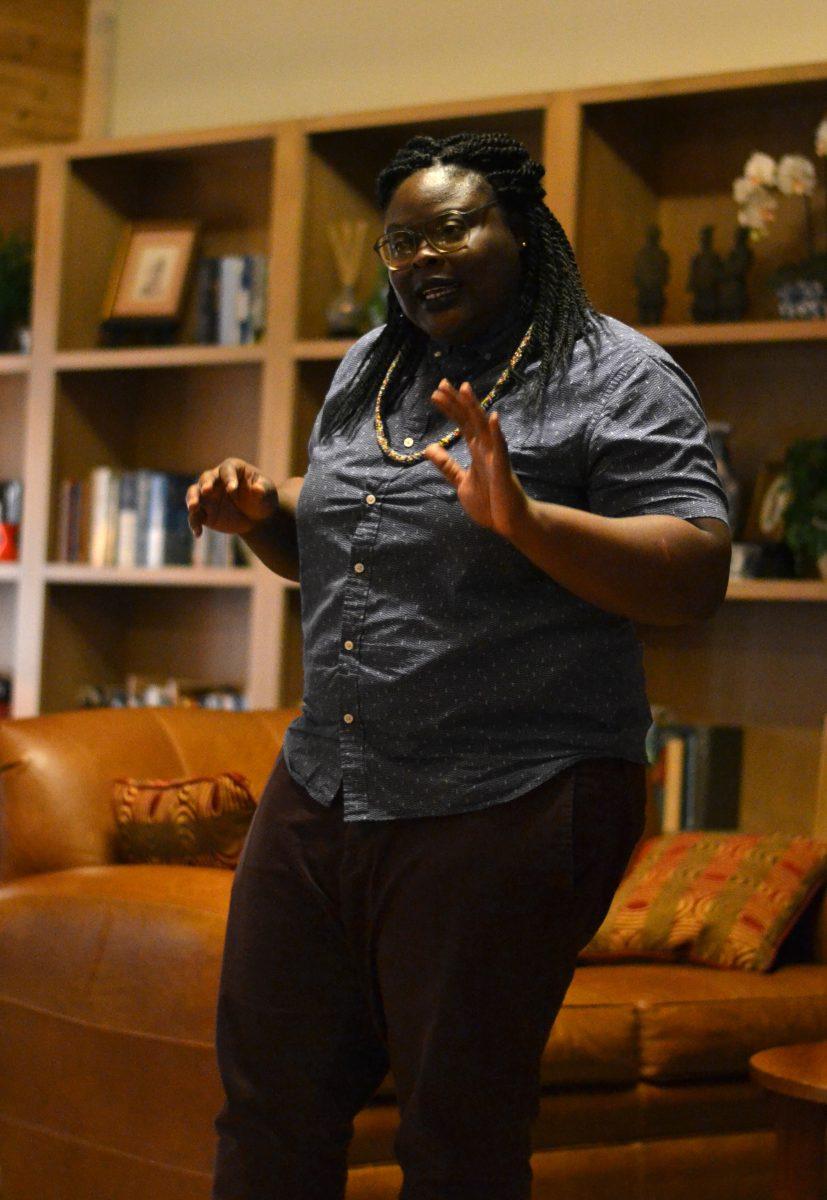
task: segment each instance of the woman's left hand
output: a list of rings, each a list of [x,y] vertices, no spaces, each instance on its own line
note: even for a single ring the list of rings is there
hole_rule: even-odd
[[[470,519],[510,540],[526,512],[530,500],[510,466],[507,444],[501,430],[497,412],[485,412],[469,383],[465,382],[457,390],[444,378],[432,396],[432,400],[459,428],[469,447],[472,461],[469,468],[464,468],[438,443],[429,444],[424,454],[456,489],[459,501]]]

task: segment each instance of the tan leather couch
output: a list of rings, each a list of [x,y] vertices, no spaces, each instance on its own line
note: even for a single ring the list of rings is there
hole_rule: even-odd
[[[119,775],[171,778],[236,768],[261,790],[295,710],[244,714],[169,709],[77,712],[0,723],[1,828],[0,861],[0,1194],[3,1200],[207,1200],[214,1140],[212,1121],[222,1099],[212,1048],[215,998],[232,872],[205,868],[112,865],[111,779]],[[549,1042],[543,1068],[543,1099],[535,1129],[534,1200],[715,1200],[769,1200],[773,1141],[769,1103],[746,1077],[750,1053],[779,1043],[827,1038],[827,928],[819,899],[793,936],[783,965],[768,976],[671,965],[580,966]],[[391,1200],[401,1182],[390,1148],[397,1118],[390,1078],[357,1121],[348,1200]]]

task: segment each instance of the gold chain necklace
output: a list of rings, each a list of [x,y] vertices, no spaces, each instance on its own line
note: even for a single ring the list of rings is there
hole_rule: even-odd
[[[401,349],[390,365],[378,392],[375,405],[374,422],[377,442],[384,455],[398,463],[415,463],[425,456],[424,450],[411,454],[401,454],[392,449],[387,439],[381,413],[381,403],[389,382],[401,356]],[[514,369],[522,357],[529,343],[533,330],[533,323],[526,332],[506,367],[487,395],[481,402],[481,408],[485,411],[491,407],[500,394],[505,384],[510,378]],[[461,431],[459,427],[440,439],[437,444],[447,448],[460,437]]]

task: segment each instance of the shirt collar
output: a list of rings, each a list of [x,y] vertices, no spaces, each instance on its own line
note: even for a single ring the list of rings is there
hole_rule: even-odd
[[[510,357],[525,333],[528,326],[527,318],[521,314],[514,316],[510,314],[504,321],[499,322],[484,334],[470,341],[455,344],[429,339],[426,348],[426,362],[448,373],[459,372],[470,376],[478,374]]]

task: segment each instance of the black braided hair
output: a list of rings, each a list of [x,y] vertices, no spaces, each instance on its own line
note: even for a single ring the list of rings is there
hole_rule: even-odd
[[[476,172],[486,180],[509,218],[521,217],[527,245],[523,255],[523,281],[519,301],[526,327],[533,322],[533,336],[514,377],[522,378],[521,367],[533,357],[541,363],[526,400],[536,414],[540,410],[547,382],[568,365],[575,342],[582,336],[588,338],[598,316],[586,294],[573,251],[563,228],[543,202],[546,193],[540,182],[545,170],[518,140],[504,133],[461,132],[440,138],[417,134],[401,147],[376,179],[376,196],[381,212],[385,211],[397,187],[412,173],[441,163]],[[345,393],[325,416],[320,435],[346,428],[361,412],[372,410],[379,387],[394,357],[401,351],[393,382],[398,396],[414,376],[425,351],[427,336],[405,316],[390,285],[387,297],[387,320]]]

